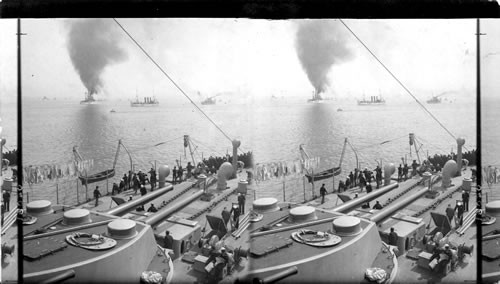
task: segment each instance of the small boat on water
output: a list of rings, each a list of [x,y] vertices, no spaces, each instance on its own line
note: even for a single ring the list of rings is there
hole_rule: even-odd
[[[115,113],[116,111],[113,109],[110,110],[111,113]]]

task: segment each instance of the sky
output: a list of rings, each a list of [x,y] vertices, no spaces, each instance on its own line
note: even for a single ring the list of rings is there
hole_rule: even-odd
[[[242,19],[118,19],[120,23],[181,88],[196,102],[222,92],[235,101],[268,99],[272,96],[309,98],[314,88],[298,52],[303,56],[312,56],[308,66],[326,65],[324,74],[325,86],[324,96],[352,100],[381,93],[385,99],[411,101],[411,97],[402,88],[347,29],[337,20],[264,20]],[[38,99],[42,97],[81,100],[87,90],[79,75],[71,56],[79,55],[80,64],[93,65],[102,56],[110,56],[109,62],[101,66],[99,94],[108,99],[130,100],[138,96],[156,96],[160,101],[187,102],[180,92],[142,52],[112,19],[102,19],[96,25],[95,20],[65,19],[32,19],[22,21],[22,47],[23,97]],[[414,95],[422,101],[444,92],[451,92],[450,99],[474,100],[476,84],[476,19],[400,20],[351,20],[343,21]],[[5,103],[15,99],[17,82],[16,77],[16,20],[0,20],[0,97]],[[481,38],[483,96],[492,96],[500,83],[494,77],[500,61],[500,20],[481,20],[481,32],[487,34]],[[71,42],[93,23],[95,28],[90,37],[95,36],[96,40],[81,38]],[[301,35],[301,43],[310,44],[310,50],[299,49],[298,39]],[[100,45],[99,40],[113,47],[108,50]],[[94,47],[99,54],[87,53]],[[77,52],[74,45],[83,45]],[[314,25],[319,26],[322,32],[316,31]],[[324,37],[331,40],[323,45]],[[325,63],[330,55],[332,63]]]

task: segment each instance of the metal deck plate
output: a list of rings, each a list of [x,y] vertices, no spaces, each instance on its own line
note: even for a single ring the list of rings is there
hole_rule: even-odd
[[[48,255],[64,249],[67,247],[67,244],[62,241],[48,237],[36,239],[24,242],[24,246],[23,253],[24,257],[30,260],[36,260]]]
[[[278,235],[269,235],[260,237],[253,239],[250,245],[250,253],[255,256],[260,257],[285,247],[287,247],[293,244],[293,242],[290,238],[285,239]]]
[[[484,258],[491,261],[496,260],[500,258],[500,252],[499,239],[490,239],[492,240],[483,241],[482,244],[482,254]]]

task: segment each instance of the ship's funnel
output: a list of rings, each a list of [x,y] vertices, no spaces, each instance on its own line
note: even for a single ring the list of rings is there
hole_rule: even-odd
[[[465,139],[461,138],[457,138],[457,162],[456,160],[457,167],[457,171],[455,175],[453,176],[459,176],[461,175],[462,161],[462,147],[465,143]]]
[[[224,162],[220,167],[217,173],[217,189],[220,190],[225,190],[227,185],[227,179],[228,179],[232,176],[235,171],[232,165],[228,162]]]
[[[165,187],[166,179],[170,172],[170,170],[168,166],[166,165],[161,165],[159,168],[159,188],[161,188]]]
[[[442,185],[443,189],[447,188],[447,187],[451,186],[451,177],[454,176],[457,170],[457,164],[454,160],[450,160],[445,163],[445,164],[442,171]]]
[[[394,164],[395,163],[389,163],[384,166],[384,186],[386,186],[390,184],[391,182],[391,177],[395,172],[396,168]]]

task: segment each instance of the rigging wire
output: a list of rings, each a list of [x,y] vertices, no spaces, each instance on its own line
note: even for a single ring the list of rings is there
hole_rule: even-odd
[[[210,151],[215,153],[224,157],[225,155],[225,154],[219,151],[212,149],[214,148],[209,147],[203,143],[202,143],[196,139],[195,139],[191,137],[191,140],[204,147]]]
[[[134,149],[132,147],[129,151],[130,155],[136,160],[138,160],[138,158],[133,154],[137,154],[137,152],[143,151],[147,149],[155,147],[168,143],[172,142],[179,139],[180,139],[184,138],[182,136],[180,137],[169,140],[157,143],[155,145],[151,145]],[[113,159],[111,158],[99,158],[95,159],[91,159],[95,162],[108,161]]]
[[[151,145],[134,149],[133,149],[128,152],[133,153],[134,153],[145,150],[151,148],[156,147],[167,143],[174,142],[172,141],[183,139],[183,136],[182,136],[180,137],[179,137],[169,140],[157,143],[155,145]]]
[[[153,63],[171,82],[196,108],[219,130],[228,140],[232,142],[232,140],[214,121],[195,103],[171,77],[166,73],[163,69],[148,53],[132,36],[116,19],[117,18],[113,18],[114,21],[141,50]]]
[[[449,151],[447,150],[443,150],[445,149],[441,146],[438,146],[421,137],[420,137],[417,139],[421,141],[425,143],[420,143],[423,144],[428,145],[433,147],[434,148],[439,150],[443,152],[441,153],[446,153],[447,155]]]
[[[404,136],[388,140],[386,140],[382,142],[378,143],[365,146],[358,149],[358,150],[362,150],[373,147],[377,146],[381,146],[381,145],[395,141],[400,139],[405,138],[408,136],[406,135]]]
[[[364,43],[347,25],[342,19],[338,19],[346,28],[365,48],[382,66],[399,84],[427,113],[447,132],[450,136],[456,140],[457,139],[439,120],[420,102],[406,87],[382,62]]]

